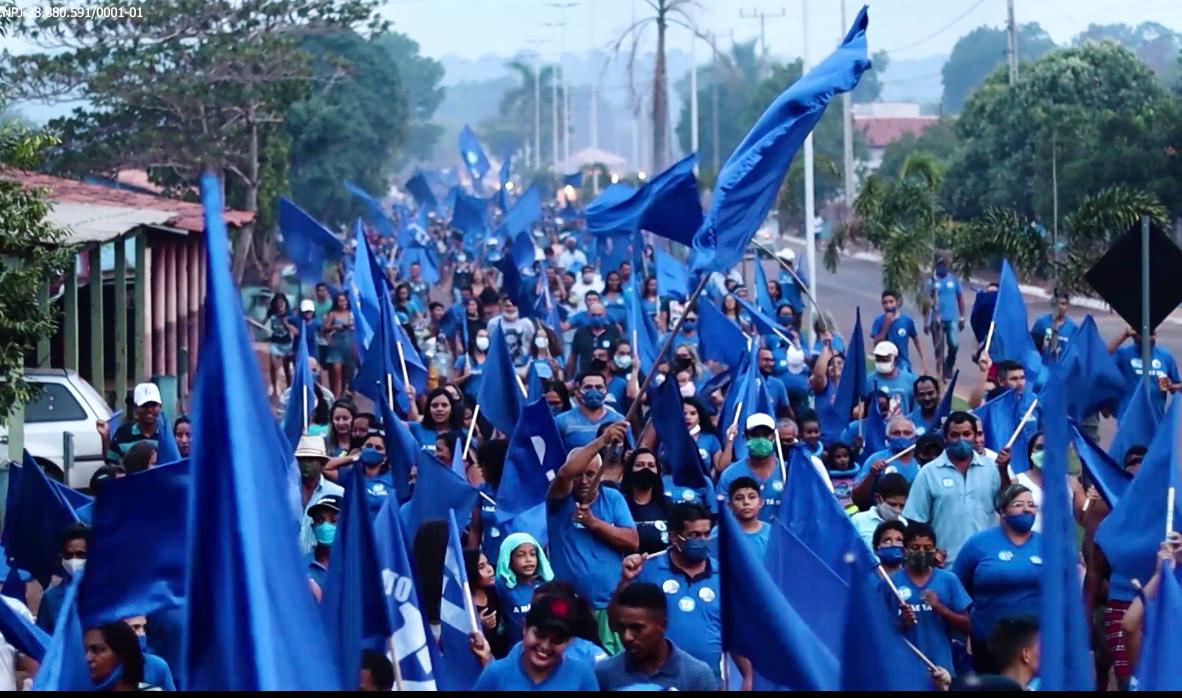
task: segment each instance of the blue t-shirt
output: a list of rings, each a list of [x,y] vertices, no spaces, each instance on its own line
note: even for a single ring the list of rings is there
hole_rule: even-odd
[[[598,691],[598,684],[591,665],[573,658],[563,657],[547,677],[539,683],[535,683],[526,673],[522,665],[523,646],[519,643],[512,648],[507,656],[502,659],[495,660],[483,669],[472,690],[476,692],[485,691]]]
[[[782,410],[786,410],[790,408],[790,403],[788,394],[784,383],[774,376],[762,376],[764,384],[772,403],[772,409],[775,414],[780,414]]]
[[[743,538],[755,553],[760,560],[764,559],[770,538],[771,525],[763,522],[759,530],[755,532],[751,532],[743,531]],[[719,541],[717,528],[715,528],[710,539],[710,554],[714,559],[718,559],[719,555]]]
[[[175,691],[176,689],[172,671],[164,659],[154,654],[146,653],[143,655],[144,663],[143,679],[146,684],[158,687],[165,691]]]
[[[421,422],[408,422],[408,426],[412,434],[421,446],[433,454],[435,453],[438,433],[433,429],[423,426]]]
[[[666,554],[646,561],[636,581],[654,583],[665,592],[667,600],[667,636],[672,642],[695,658],[706,663],[719,676],[721,649],[721,601],[719,591],[718,563],[714,559],[708,560],[705,572],[690,580],[682,570],[673,566],[670,554]]]
[[[908,315],[898,314],[893,320],[884,340],[893,343],[899,350],[898,357],[901,366],[910,366],[909,355],[909,341],[918,336],[917,330],[913,321]],[[870,332],[871,336],[878,336],[882,329],[885,314],[880,314],[873,322]]]
[[[623,555],[571,518],[576,506],[572,494],[561,499],[547,501],[547,527],[551,548],[551,564],[557,579],[570,582],[578,593],[586,598],[596,610],[607,608],[620,577]],[[622,494],[614,489],[602,487],[590,507],[594,516],[614,526],[625,528],[636,528],[632,515]]]
[[[807,368],[798,373],[787,371],[777,375],[786,390],[790,406],[795,411],[806,405],[810,391],[808,380],[809,372]]]
[[[930,431],[934,432],[938,431],[940,425],[935,423],[930,422],[923,416],[922,409],[918,404],[907,416],[912,422],[915,428],[915,433],[917,438],[924,435]],[[937,409],[937,415],[939,414]]]
[[[538,377],[542,380],[550,380],[554,378],[554,372],[548,361],[544,359],[532,359],[529,364],[533,366]]]
[[[1058,329],[1058,342],[1057,353],[1051,353],[1051,346],[1055,331],[1053,325],[1053,315],[1048,313],[1036,320],[1030,331],[1031,335],[1036,347],[1041,347],[1041,353],[1044,358],[1051,359],[1063,356],[1067,349],[1070,341],[1079,329],[1075,322],[1068,317]]]
[[[496,493],[488,483],[481,483],[476,490],[485,494],[490,498],[478,497],[481,510],[482,535],[481,550],[494,566],[499,558],[500,548],[505,532],[498,523],[495,500]]]
[[[921,467],[913,456],[909,462],[904,462],[903,457],[888,464],[883,470],[882,475],[897,472],[903,475],[909,483],[913,482]],[[864,461],[857,475],[857,481],[860,481],[871,473],[871,467],[876,460],[886,460],[895,455],[889,448],[870,454]]]
[[[624,416],[611,407],[605,407],[604,415],[596,420],[590,420],[583,413],[577,406],[558,415],[554,421],[562,437],[564,447],[568,452],[591,443],[595,439],[600,426],[606,424],[624,420]]]
[[[774,467],[770,477],[764,480],[751,471],[748,461],[743,460],[732,464],[724,470],[715,489],[721,493],[729,493],[729,489],[732,482],[741,477],[750,477],[760,484],[760,494],[763,500],[763,506],[759,515],[760,521],[769,522],[774,520],[783,496],[784,484],[779,467]]]
[[[898,405],[898,413],[909,414],[915,408],[914,397],[914,382],[917,378],[911,373],[899,366],[894,377],[888,378],[877,372],[868,374],[866,380],[869,392],[882,391],[888,394],[893,412]]]
[[[961,292],[959,281],[955,275],[948,273],[943,277],[932,278],[926,282],[925,287],[929,295],[934,293],[938,319],[944,323],[958,322],[960,315],[958,300]]]
[[[478,394],[482,381],[482,369],[485,361],[479,361],[474,358],[471,359],[472,368],[470,377],[465,380],[461,389],[464,396],[475,399]],[[464,354],[457,357],[454,364],[457,375],[462,375],[470,359],[468,355]]]
[[[690,488],[675,485],[671,475],[663,475],[662,480],[666,496],[673,503],[696,501],[706,506],[710,509],[714,503],[714,487],[712,482],[708,477],[705,482],[705,487],[697,488]]]
[[[501,613],[504,618],[509,641],[513,643],[518,642],[522,639],[525,618],[530,609],[535,589],[543,583],[540,576],[536,576],[531,584],[518,583],[512,588],[508,588],[502,580],[498,578],[496,584],[496,591],[500,605]]]
[[[716,453],[720,452],[722,449],[719,439],[713,434],[702,431],[695,437],[698,448],[699,454],[708,471],[712,471],[713,465],[713,459]]]
[[[846,344],[843,337],[835,331],[832,336],[832,349],[836,352],[842,353],[844,355],[846,351]],[[815,341],[812,347],[812,356],[819,356],[824,346],[822,341],[819,337]]]
[[[1143,360],[1140,352],[1135,345],[1130,343],[1118,348],[1114,355],[1119,371],[1125,380],[1126,393],[1119,412],[1123,412],[1134,392],[1141,385]],[[1154,346],[1150,356],[1151,364],[1150,373],[1155,383],[1163,374],[1172,382],[1179,382],[1179,371],[1174,357],[1166,350],[1159,346]],[[1159,415],[1164,409],[1166,400],[1165,393],[1157,389],[1155,384],[1152,394]]]
[[[606,403],[610,409],[614,409],[621,413],[626,413],[630,406],[630,400],[626,397],[627,377],[620,375],[613,375],[607,386],[607,393]]]
[[[1002,618],[1018,616],[1037,617],[1039,609],[1040,570],[1042,563],[1040,534],[1036,532],[1021,546],[1014,545],[1005,534],[999,525],[974,534],[967,539],[957,554],[953,570],[974,601],[970,619],[973,638],[990,638],[997,623]]]
[[[933,568],[931,576],[925,585],[920,586],[911,581],[904,570],[900,569],[890,576],[904,602],[909,604],[919,623],[906,631],[910,639],[932,662],[953,672],[951,641],[954,631],[922,598],[923,591],[930,589],[935,592],[941,604],[957,613],[964,613],[973,602],[956,575],[942,569]]]

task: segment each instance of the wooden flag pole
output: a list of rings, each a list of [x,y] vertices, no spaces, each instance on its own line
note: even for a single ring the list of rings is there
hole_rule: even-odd
[[[784,457],[783,448],[778,435],[778,427],[773,427],[773,437],[779,461],[780,471],[783,483],[786,488],[787,485],[786,463]]]
[[[1004,448],[1008,449],[1012,447],[1023,429],[1025,424],[1030,420],[1034,410],[1039,403],[1038,399],[1034,399],[1017,426],[1005,444]]]
[[[897,460],[914,451],[917,445],[914,444],[893,455],[884,462],[887,464],[891,463]]]

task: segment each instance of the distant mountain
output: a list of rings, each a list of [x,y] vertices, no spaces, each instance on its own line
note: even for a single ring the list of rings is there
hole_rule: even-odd
[[[941,69],[949,57],[945,55],[935,55],[916,59],[904,59],[891,56],[889,64],[882,77],[883,85],[882,100],[888,102],[917,102],[923,104],[940,103],[943,92]]]

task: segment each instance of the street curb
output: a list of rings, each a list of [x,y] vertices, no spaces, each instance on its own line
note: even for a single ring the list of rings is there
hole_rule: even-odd
[[[1113,312],[1109,305],[1102,300],[1083,296],[1072,296],[1069,301],[1072,306],[1098,311]],[[1019,284],[1019,290],[1023,295],[1048,300],[1052,297],[1050,292],[1038,286]],[[881,263],[882,259],[881,255],[875,252],[865,251],[854,251],[842,255],[849,258],[875,263]],[[1162,321],[1177,326],[1182,326],[1182,312],[1176,311]],[[781,239],[795,245],[803,247],[807,244],[805,239],[793,236],[787,236]],[[970,278],[970,282],[982,286],[989,284],[989,280],[974,278]]]

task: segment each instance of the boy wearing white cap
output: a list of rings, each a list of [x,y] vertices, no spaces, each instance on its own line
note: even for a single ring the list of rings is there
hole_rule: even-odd
[[[135,445],[143,441],[149,441],[154,447],[158,446],[158,417],[160,413],[162,400],[159,389],[154,383],[146,382],[135,385],[133,393],[133,420],[124,422],[110,439],[106,459],[109,464],[122,464],[124,455]]]
[[[874,358],[875,372],[868,377],[868,387],[871,392],[880,391],[886,392],[890,400],[890,415],[900,414],[906,415],[911,413],[915,408],[913,391],[916,377],[898,365],[899,348],[891,341],[881,341],[874,346]]]

